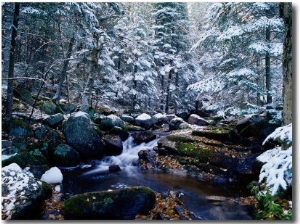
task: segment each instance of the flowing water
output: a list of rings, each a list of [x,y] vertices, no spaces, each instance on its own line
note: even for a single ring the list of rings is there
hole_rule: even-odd
[[[156,191],[161,193],[171,190],[182,193],[180,198],[184,203],[185,206],[197,216],[202,219],[213,220],[249,220],[251,217],[246,207],[239,204],[235,199],[242,196],[247,196],[246,187],[232,184],[222,185],[217,185],[212,183],[200,181],[192,178],[181,177],[168,174],[157,171],[141,171],[137,165],[139,151],[145,149],[153,149],[157,144],[157,139],[150,142],[137,145],[133,142],[133,138],[129,137],[123,144],[123,151],[122,155],[105,157],[100,161],[93,161],[93,167],[74,172],[64,172],[63,191],[69,193],[70,195],[87,192],[122,188],[136,186],[147,186]],[[110,164],[120,165],[121,171],[116,173],[112,173],[108,171]]]

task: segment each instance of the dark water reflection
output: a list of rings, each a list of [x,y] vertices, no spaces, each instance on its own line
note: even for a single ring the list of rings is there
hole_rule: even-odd
[[[131,172],[122,171],[117,173],[112,173],[96,172],[84,175],[72,173],[64,174],[63,191],[74,194],[96,191],[123,188],[123,187],[142,186],[147,186],[156,191],[161,193],[170,190],[181,191],[184,195],[180,197],[180,198],[188,209],[195,213],[196,216],[209,220],[249,220],[251,217],[246,207],[239,204],[234,200],[241,196],[247,196],[246,186],[230,185],[217,185],[210,183],[201,181],[191,178],[180,177],[158,172],[142,172],[136,167],[131,167]]]

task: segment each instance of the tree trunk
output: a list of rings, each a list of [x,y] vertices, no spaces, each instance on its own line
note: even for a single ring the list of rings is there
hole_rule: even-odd
[[[66,73],[68,66],[69,62],[69,58],[71,57],[73,45],[74,45],[75,39],[76,38],[72,37],[69,44],[68,51],[66,57],[67,58],[64,62],[62,72],[61,72],[59,84],[58,84],[56,93],[54,97],[53,96],[53,100],[59,101],[59,100],[61,96],[61,92],[63,83],[66,77]]]
[[[80,109],[82,111],[88,113],[89,111],[90,104],[91,92],[93,86],[94,80],[93,75],[90,71],[88,78],[88,80],[85,87],[82,97],[82,101]]]
[[[17,37],[17,33],[20,8],[20,3],[15,3],[14,6],[14,11],[13,24],[11,40],[9,65],[8,76],[7,98],[6,113],[6,117],[9,121],[10,120],[12,115],[13,95],[13,82],[14,72],[15,56],[15,51],[17,40],[16,42]]]
[[[95,74],[97,71],[97,67],[98,51],[97,49],[93,49],[91,52],[91,61],[89,62],[88,73],[88,79],[82,96],[82,100],[80,110],[88,113],[90,105],[91,99],[91,94],[94,82],[94,78]]]
[[[169,71],[168,80],[167,87],[166,96],[165,111],[166,115],[167,114],[169,113],[169,109],[170,93],[170,88],[172,76],[172,70]]]
[[[293,106],[292,104],[293,100],[292,77],[292,3],[280,3],[280,16],[284,19],[285,29],[285,39],[284,43],[283,62],[283,110],[282,115],[283,121],[283,125],[286,125],[292,122],[292,114]]]
[[[132,102],[131,109],[131,115],[135,113],[135,109],[136,105],[137,101],[136,103],[137,99],[137,95],[135,93],[132,97],[132,101],[131,104]],[[135,80],[133,80],[133,87],[135,91],[137,88],[137,81]]]
[[[179,87],[179,76],[178,72],[176,72],[175,79],[175,88],[174,92],[176,93]],[[174,113],[177,114],[178,110],[178,103],[177,105],[178,101],[179,93],[176,96],[174,100],[174,108],[175,106],[174,110]]]
[[[165,94],[164,87],[164,75],[161,75],[161,95],[160,106],[160,110],[163,111],[164,111],[164,92]]]
[[[260,91],[260,89],[259,91],[261,85],[260,84],[260,76],[258,75],[257,78],[257,86],[258,86],[256,103],[258,106],[262,106],[261,105],[260,101],[261,103],[260,97],[261,99]],[[258,74],[259,74],[260,66],[260,60],[259,55],[256,60],[257,74]]]
[[[272,97],[270,92],[271,90],[271,81],[270,64],[270,54],[271,53],[267,52],[265,58],[265,66],[266,82],[267,98],[267,104],[273,103],[272,102]],[[269,43],[270,41],[270,27],[267,27],[266,30],[266,42]]]

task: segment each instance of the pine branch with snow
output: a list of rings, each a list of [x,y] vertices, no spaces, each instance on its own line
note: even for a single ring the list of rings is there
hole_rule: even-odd
[[[278,147],[269,150],[263,153],[259,156],[257,158],[258,161],[265,163],[262,167],[259,177],[259,182],[266,181],[266,186],[271,187],[272,193],[270,194],[274,195],[281,189],[286,190],[288,186],[292,186],[292,123],[285,126],[277,128],[276,130],[267,137],[263,143],[264,144],[271,139],[278,141],[285,144],[289,146],[289,148],[285,150],[282,150],[282,147]]]

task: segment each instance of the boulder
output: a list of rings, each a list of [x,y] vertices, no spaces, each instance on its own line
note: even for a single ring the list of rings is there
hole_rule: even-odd
[[[133,124],[135,123],[135,119],[131,116],[129,115],[123,114],[121,117],[122,120],[128,123]]]
[[[241,136],[246,138],[253,137],[260,141],[262,141],[278,127],[280,127],[280,123],[270,123],[268,117],[259,115],[248,115],[237,121],[236,129]]]
[[[123,145],[122,140],[119,135],[114,135],[108,134],[103,136],[103,139],[105,143],[104,152],[105,155],[110,155],[108,156],[115,155],[119,155],[121,154],[123,150]]]
[[[6,166],[12,163],[14,163],[18,164],[21,168],[25,168],[26,166],[30,166],[30,167],[34,165],[39,166],[43,166],[46,170],[48,167],[49,163],[45,157],[44,158],[43,154],[37,149],[30,152],[26,151],[19,152],[18,154],[17,154],[8,158],[9,159],[2,160],[2,166]]]
[[[41,109],[43,111],[47,114],[49,115],[53,115],[57,113],[58,112],[56,104],[51,100],[47,100],[49,101],[46,101],[42,104]]]
[[[187,120],[189,116],[189,113],[185,111],[183,112],[177,113],[176,116],[181,118],[185,120]]]
[[[133,220],[137,214],[147,214],[154,206],[156,197],[154,191],[147,187],[139,186],[141,187],[136,187],[119,189],[112,191],[108,191],[92,192],[83,194],[79,194],[71,197],[64,202],[65,206],[65,219],[68,220]]]
[[[102,129],[108,130],[113,128],[116,127],[124,128],[124,124],[125,125],[123,120],[117,116],[112,114],[102,118],[100,124]]]
[[[167,138],[169,137],[163,136],[158,140],[157,145],[158,145],[154,150],[158,152],[161,155],[173,155],[179,154],[178,150],[176,146],[176,142],[172,141],[171,141]]]
[[[62,111],[67,114],[70,114],[76,110],[77,106],[74,104],[68,103],[64,104],[60,103],[59,106]]]
[[[156,135],[151,131],[147,130],[148,131],[143,131],[132,133],[132,136],[134,140],[136,143],[149,142],[155,139],[156,139]]]
[[[65,136],[67,144],[73,147],[80,154],[82,158],[101,158],[103,154],[103,147],[104,149],[103,143],[101,137],[91,124],[91,121],[88,114],[80,111],[70,116],[68,120],[64,122],[62,130]]]
[[[157,167],[156,160],[155,161],[157,154],[154,150],[149,150],[149,149],[147,150],[141,150],[138,152],[139,160],[139,166],[143,169],[153,169]]]
[[[218,128],[210,127],[212,128],[208,128],[201,130],[194,130],[192,131],[192,135],[205,137],[209,139],[212,139],[224,142],[225,143],[235,143],[240,141],[240,136],[237,135],[234,130],[222,128]]]
[[[174,118],[170,121],[169,126],[170,130],[178,130],[181,124],[185,122],[184,121],[182,118],[175,117],[177,118]]]
[[[64,143],[65,143],[64,137],[65,137],[63,133],[61,131],[54,129],[51,128],[46,126],[46,133],[45,137],[46,141],[48,144],[49,149],[53,149],[54,148],[58,145]]]
[[[64,116],[60,113],[56,113],[58,114],[51,115],[44,118],[43,123],[50,126],[50,127],[54,127],[57,126],[63,122],[64,118]]]
[[[168,117],[164,114],[158,113],[159,114],[155,114],[152,118],[152,123],[155,124],[159,125],[168,124],[169,122],[169,121]]]
[[[109,168],[109,172],[112,172],[113,173],[121,171],[121,167],[120,169],[119,165],[110,165]]]
[[[200,126],[208,126],[209,124],[206,120],[195,114],[191,114],[189,118],[188,119],[188,123],[190,124],[194,124]]]
[[[37,139],[41,140],[44,136],[45,138],[46,133],[46,129],[45,126],[40,124],[41,125],[35,126],[33,132],[34,130],[34,135]]]
[[[146,129],[150,129],[153,123],[152,124],[152,120],[151,116],[145,113],[142,114],[137,117],[136,118],[135,120],[135,124],[142,127]]]
[[[75,166],[79,164],[80,162],[80,156],[78,152],[70,146],[66,144],[60,144],[54,149],[53,154],[53,156],[52,161],[54,165],[59,166],[67,167],[70,166]]]
[[[36,179],[31,173],[27,171],[23,171],[15,162],[9,165],[2,168],[2,219],[9,220],[31,220],[38,219],[41,211],[42,211],[43,201],[50,197],[52,192],[51,186]]]
[[[33,136],[33,134],[32,127],[22,119],[14,118],[10,120],[9,127],[9,135],[12,136],[18,137],[19,136],[23,136],[27,135],[29,137]]]

